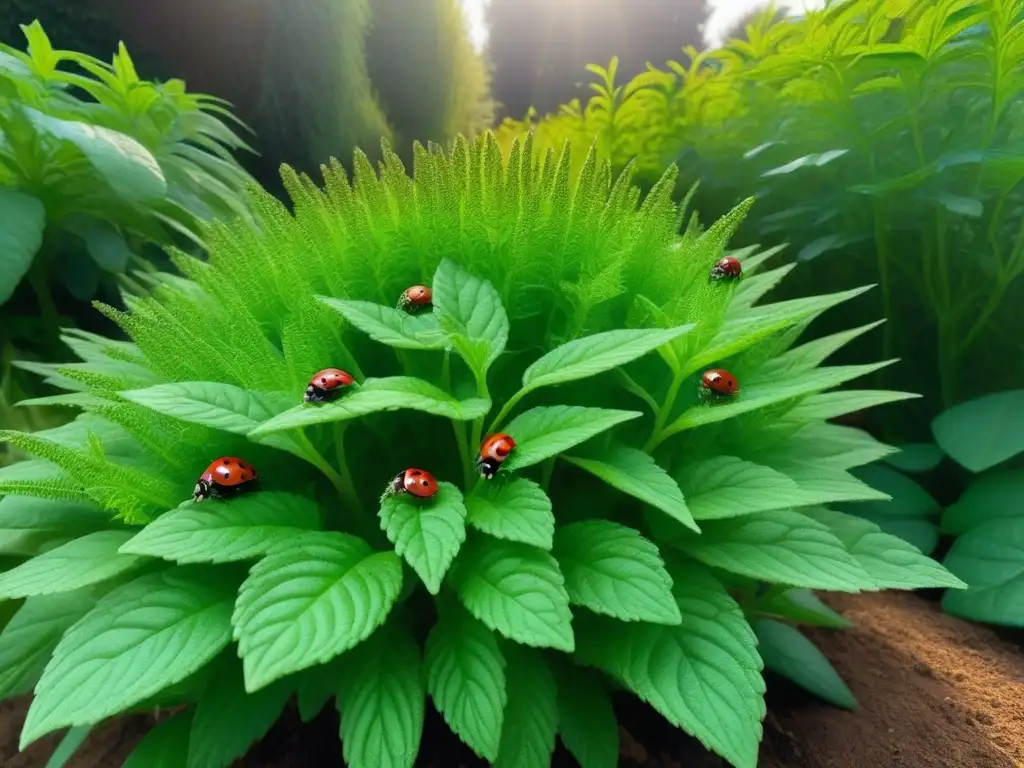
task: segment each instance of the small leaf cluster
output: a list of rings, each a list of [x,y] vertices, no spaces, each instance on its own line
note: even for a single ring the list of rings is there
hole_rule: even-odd
[[[590,101],[569,104],[541,120],[505,121],[498,139],[507,148],[514,137],[533,129],[541,146],[597,139],[602,152],[619,168],[632,159],[653,180],[669,162],[678,162],[701,186],[697,198],[701,212],[713,217],[756,189],[760,203],[745,223],[744,237],[769,245],[789,241],[797,262],[813,262],[793,278],[791,295],[855,285],[873,273],[881,287],[881,307],[866,310],[889,320],[881,335],[882,356],[907,358],[926,397],[916,416],[914,440],[925,436],[931,416],[965,398],[1016,385],[1022,369],[1004,350],[1019,348],[1017,307],[1024,265],[1021,194],[1024,165],[1019,132],[1024,54],[1024,4],[1019,0],[948,0],[896,2],[845,0],[780,21],[771,7],[747,26],[747,37],[711,51],[687,50],[688,59],[667,62],[625,83],[615,83],[616,65],[589,68],[596,76]],[[972,372],[980,365],[994,372],[982,382]],[[934,347],[920,344],[922,336],[938,339]]]
[[[378,169],[357,154],[353,182],[337,164],[325,169],[323,187],[284,168],[291,209],[261,190],[252,192],[258,222],[218,222],[211,227],[209,261],[172,254],[183,277],[167,277],[149,297],[126,297],[128,312],[102,307],[132,338],[125,343],[69,334],[82,362],[35,367],[65,393],[44,400],[83,411],[57,430],[1,435],[35,458],[0,471],[0,527],[5,563],[0,594],[14,612],[0,636],[0,696],[34,690],[21,746],[64,726],[88,727],[121,712],[159,705],[185,705],[139,744],[132,765],[172,759],[197,768],[227,765],[263,735],[291,699],[307,721],[334,701],[346,763],[356,768],[414,765],[427,708],[432,705],[469,749],[497,766],[548,766],[558,738],[585,768],[617,765],[618,743],[610,690],[627,689],[738,768],[754,768],[762,729],[765,665],[848,707],[853,697],[796,625],[845,626],[811,591],[963,586],[959,580],[907,543],[829,505],[887,497],[850,473],[893,449],[827,419],[914,396],[902,392],[836,389],[885,365],[823,365],[827,357],[871,326],[801,344],[798,338],[814,319],[863,290],[770,303],[763,299],[787,270],[766,268],[775,251],[734,250],[745,271],[739,283],[708,279],[751,201],[702,231],[672,199],[674,168],[642,200],[629,171],[616,177],[592,147],[574,178],[570,150],[535,152],[530,136],[514,145],[506,162],[491,134],[444,150],[417,146],[411,175],[387,146]],[[196,478],[219,456],[242,456],[260,470],[259,487],[229,499],[187,500]],[[345,369],[357,382],[331,403],[302,403],[311,375],[326,366]],[[474,465],[482,439],[499,432],[517,443],[493,480],[483,480]],[[701,372],[724,365],[741,381],[739,395],[712,405],[699,397]],[[439,490],[428,499],[391,491],[394,478],[412,466],[434,474]],[[394,308],[405,288],[430,285],[433,307],[416,315]]]

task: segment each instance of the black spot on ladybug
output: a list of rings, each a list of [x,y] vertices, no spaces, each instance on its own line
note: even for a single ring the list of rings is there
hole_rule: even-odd
[[[327,383],[327,377],[322,377],[321,380],[322,383],[325,384]]]
[[[229,459],[223,459],[222,463],[226,466],[230,465],[230,463],[231,463]]]
[[[423,473],[419,470],[413,470],[411,473],[412,476],[418,476],[422,474]],[[426,481],[422,481],[424,482],[425,485]]]

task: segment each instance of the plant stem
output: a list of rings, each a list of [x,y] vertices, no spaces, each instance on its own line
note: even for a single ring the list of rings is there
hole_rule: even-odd
[[[472,461],[467,444],[465,431],[461,422],[453,420],[451,422],[457,445],[459,457],[463,470],[463,477],[466,494],[468,493],[473,482],[473,478]]]
[[[338,466],[339,475],[343,488],[347,489],[348,493],[343,493],[343,497],[348,505],[352,507],[361,515],[366,515],[355,491],[355,485],[348,467],[344,444],[345,437],[347,432],[348,422],[336,422],[334,428],[334,437],[336,456],[336,462]]]
[[[293,430],[293,436],[302,449],[304,457],[321,471],[329,480],[335,488],[347,506],[351,506],[357,513],[362,511],[350,480],[347,484],[345,479],[329,464],[301,430]]]
[[[541,480],[540,484],[542,488],[546,493],[548,489],[555,464],[556,458],[552,457],[543,463],[541,469]]]
[[[667,421],[670,416],[680,389],[685,379],[681,372],[676,372],[666,394],[665,400],[656,411],[655,422],[650,436],[643,449],[646,453],[650,453],[661,443],[664,438],[663,432]]]
[[[893,328],[891,287],[890,283],[887,232],[884,204],[881,200],[876,200],[874,207],[874,236],[880,287],[882,293],[883,315],[887,322],[882,325],[883,339],[883,351],[882,358],[886,360],[893,358]]]
[[[28,279],[36,299],[48,338],[55,338],[59,335],[60,317],[52,296],[50,288],[50,276],[44,256],[40,253],[35,259],[28,274]]]
[[[499,412],[492,422],[487,430],[488,434],[493,434],[498,428],[511,411],[526,394],[528,394],[529,390],[521,389],[512,395]]]

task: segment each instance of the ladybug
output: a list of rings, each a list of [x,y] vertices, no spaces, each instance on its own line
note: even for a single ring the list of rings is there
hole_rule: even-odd
[[[193,494],[194,501],[198,503],[209,497],[226,497],[251,488],[259,478],[258,474],[252,465],[242,459],[235,457],[221,457],[212,462],[200,477],[195,486]]]
[[[739,385],[735,376],[725,369],[715,368],[703,372],[701,379],[701,394],[708,400],[718,400],[730,398],[738,394],[739,390]]]
[[[742,274],[742,267],[740,261],[734,257],[730,256],[726,256],[717,261],[710,271],[709,281],[719,281],[723,280],[730,281],[738,280]]]
[[[400,297],[398,303],[398,309],[405,310],[406,312],[413,313],[432,307],[432,290],[428,287],[421,285],[414,285],[403,292]]]
[[[516,446],[515,440],[507,434],[495,434],[485,439],[481,446],[476,462],[476,466],[482,477],[488,480],[493,479],[502,464]]]
[[[303,398],[304,402],[322,402],[332,400],[341,394],[346,388],[354,383],[354,377],[341,369],[329,368],[320,371],[313,375],[307,387]]]
[[[409,468],[400,473],[394,478],[391,489],[392,493],[408,493],[420,498],[429,498],[438,492],[438,484],[433,475],[425,470],[414,468]]]

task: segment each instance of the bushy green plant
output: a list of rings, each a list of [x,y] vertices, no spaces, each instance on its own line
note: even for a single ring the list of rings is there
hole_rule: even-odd
[[[963,585],[944,568],[869,522],[827,508],[832,503],[885,498],[848,471],[892,450],[868,437],[825,421],[842,413],[914,397],[891,391],[833,389],[886,365],[824,366],[822,361],[865,328],[797,345],[807,324],[863,289],[772,304],[758,303],[786,270],[764,268],[775,251],[740,250],[746,277],[737,285],[707,279],[750,202],[701,232],[673,201],[674,169],[642,200],[628,172],[616,178],[592,150],[576,179],[570,178],[570,152],[535,154],[529,138],[513,147],[507,165],[490,134],[445,153],[417,146],[412,177],[387,147],[379,173],[358,154],[353,184],[337,163],[325,171],[325,188],[284,168],[295,212],[262,191],[252,193],[259,226],[219,222],[211,228],[207,263],[176,253],[173,261],[188,279],[169,281],[113,316],[132,341],[79,340],[80,363],[39,369],[70,391],[53,400],[84,411],[71,425],[39,433],[1,435],[36,458],[0,471],[0,527],[16,545],[0,582],[0,598],[24,600],[0,636],[0,694],[35,690],[21,746],[64,726],[86,727],[122,712],[155,705],[186,704],[138,746],[137,765],[155,765],[160,754],[200,767],[226,765],[266,732],[293,693],[306,720],[335,699],[347,763],[355,768],[414,765],[428,698],[472,751],[500,766],[546,766],[558,737],[586,768],[617,764],[617,731],[608,691],[623,686],[739,768],[755,766],[765,710],[761,652],[768,664],[843,706],[852,702],[826,661],[793,625],[844,626],[809,590],[863,591]],[[260,488],[228,500],[186,501],[206,465],[221,455],[244,457],[261,472]],[[310,374],[329,365],[344,368],[359,382],[332,404],[302,404]],[[499,430],[518,441],[497,479],[480,480],[473,461],[482,437]],[[736,399],[711,406],[697,398],[699,373],[716,363],[730,368],[742,384]],[[441,489],[430,499],[384,494],[396,475],[411,466],[434,473]],[[416,282],[433,287],[433,310],[413,316],[394,308],[400,293]]]
[[[507,121],[502,130],[503,145],[525,130],[535,129],[539,139],[557,147],[565,136],[615,137],[601,148],[619,166],[633,158],[654,180],[672,160],[701,183],[697,207],[706,214],[726,210],[747,194],[756,193],[760,202],[740,236],[761,243],[791,242],[797,262],[814,262],[789,284],[795,296],[825,285],[829,290],[858,284],[872,273],[880,284],[881,307],[870,311],[889,320],[880,335],[883,358],[899,355],[911,363],[894,376],[916,375],[915,384],[926,396],[915,423],[902,426],[920,440],[932,415],[959,400],[1016,384],[1023,372],[1019,333],[1020,277],[1024,270],[1021,182],[1024,178],[1019,127],[1024,84],[1018,73],[1024,58],[1024,1],[1011,0],[848,0],[777,23],[769,9],[747,28],[748,36],[715,51],[689,51],[689,63],[672,62],[618,88],[619,102],[610,114],[607,93],[616,87],[599,68],[598,92],[585,107],[570,107],[534,126]],[[977,367],[987,367],[989,376],[976,377]]]

